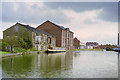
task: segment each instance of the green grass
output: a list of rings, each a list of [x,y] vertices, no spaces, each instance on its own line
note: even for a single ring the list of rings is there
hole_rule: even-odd
[[[22,52],[26,52],[35,51],[39,51],[34,48],[28,49],[19,48],[15,48],[15,52],[14,50],[15,53]]]
[[[0,55],[5,54],[10,54],[10,52],[8,52],[0,51]]]
[[[89,51],[95,50],[96,51],[102,51],[104,49],[74,49],[74,51],[81,50],[86,51],[90,50]]]

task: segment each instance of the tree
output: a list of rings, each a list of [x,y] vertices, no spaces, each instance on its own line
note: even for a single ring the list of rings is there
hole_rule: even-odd
[[[16,47],[25,49],[29,49],[33,47],[32,43],[32,39],[28,31],[23,31],[25,32],[20,32],[18,35],[16,32],[17,36],[18,37],[14,36],[10,36],[10,37],[5,39],[5,41],[8,45],[9,47],[10,45],[11,50],[9,51],[14,52],[14,48]]]
[[[8,44],[2,40],[1,41],[0,45],[3,46],[1,48],[3,49],[0,49],[4,51],[6,46],[8,46]]]
[[[24,32],[23,34],[22,32],[19,36],[18,41],[22,43],[19,45],[19,46],[23,48],[28,49],[32,48],[33,47],[32,40],[32,39],[28,32]],[[20,45],[21,45],[22,46],[20,46]]]
[[[27,43],[24,42],[23,38],[19,37],[18,36],[17,44],[18,42],[18,46],[16,47],[25,48],[27,47]]]
[[[14,36],[12,36],[7,39],[5,41],[8,47],[9,45],[10,47],[10,51],[13,52],[14,52],[14,46],[15,48],[18,44],[17,43],[17,38]],[[3,43],[5,44],[4,41]]]

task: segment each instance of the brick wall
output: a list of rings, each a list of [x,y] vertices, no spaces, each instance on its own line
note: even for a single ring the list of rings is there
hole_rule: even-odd
[[[75,49],[79,49],[77,48],[80,47],[80,41],[76,38],[74,38],[73,41],[73,45]]]
[[[61,41],[62,37],[62,30],[58,27],[57,27],[53,24],[50,23],[50,22],[46,22],[41,25],[37,27],[37,28],[45,31],[55,36],[56,38],[56,45],[57,47],[61,47],[62,46],[61,43],[62,39]]]
[[[41,25],[37,27],[37,28],[45,31],[55,36],[56,36],[56,46],[59,47],[64,47],[68,50],[73,49],[73,33],[69,31],[68,27],[65,31],[65,29],[62,29],[55,24],[51,22],[47,21],[45,22]]]

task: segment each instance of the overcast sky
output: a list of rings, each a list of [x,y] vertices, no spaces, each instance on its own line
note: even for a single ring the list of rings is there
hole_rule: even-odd
[[[117,42],[118,24],[118,3],[116,2],[2,2],[2,19],[2,26],[0,30],[1,34],[2,34],[2,31],[13,25],[17,22],[23,23],[24,24],[28,24],[34,27],[36,27],[41,24],[47,20],[49,20],[55,23],[56,24],[69,28],[70,28],[70,30],[74,32],[74,37],[76,37],[81,40],[80,41],[84,42],[91,41],[95,41],[101,44],[116,44]],[[2,38],[2,35],[0,35],[0,38]]]

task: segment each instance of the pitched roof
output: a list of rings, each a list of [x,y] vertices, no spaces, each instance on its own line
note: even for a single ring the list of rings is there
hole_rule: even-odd
[[[41,34],[44,34],[55,37],[55,36],[52,35],[42,30],[36,28],[30,27],[32,26],[22,24],[20,23],[15,23],[25,27],[26,28],[33,32]]]
[[[80,39],[79,41],[76,37],[72,40],[80,42]]]
[[[68,29],[64,27],[56,24],[48,20],[47,21],[43,23],[43,24],[47,22],[49,22],[56,26],[60,28],[61,29],[66,30]],[[71,31],[70,31],[70,32],[74,33]],[[41,25],[42,25],[42,24],[41,23]]]

